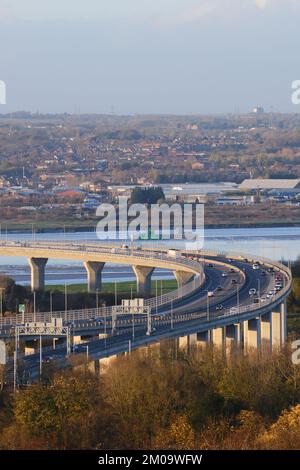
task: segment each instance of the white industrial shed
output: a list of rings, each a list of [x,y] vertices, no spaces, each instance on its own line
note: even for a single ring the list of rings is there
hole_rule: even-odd
[[[300,179],[245,179],[239,186],[239,190],[243,191],[258,190],[291,190],[300,188]]]

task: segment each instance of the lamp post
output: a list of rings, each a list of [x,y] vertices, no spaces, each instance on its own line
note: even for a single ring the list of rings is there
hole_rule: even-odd
[[[0,290],[0,297],[1,297],[0,302],[1,306],[0,304],[0,310],[1,320],[3,317],[3,291],[5,291],[5,288],[1,287]]]
[[[65,313],[67,313],[68,307],[68,297],[67,288],[67,284],[65,284]]]
[[[97,313],[98,315],[99,303],[99,290],[97,287],[96,292],[96,307]]]
[[[207,321],[210,321],[210,313],[209,298],[209,292],[207,289]]]
[[[52,315],[53,309],[53,293],[51,290],[49,294],[50,298],[49,296],[50,304],[50,312]]]
[[[39,362],[39,366],[40,378],[41,380],[42,374],[42,337],[40,334],[40,342],[39,340],[40,344],[40,349]]]
[[[156,316],[158,313],[158,281],[156,278]]]
[[[34,308],[34,322],[36,322],[36,291],[33,292]]]

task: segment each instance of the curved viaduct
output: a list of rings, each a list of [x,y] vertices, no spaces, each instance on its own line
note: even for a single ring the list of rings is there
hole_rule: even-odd
[[[88,349],[90,360],[97,360],[117,355],[142,346],[159,342],[164,339],[176,339],[180,346],[190,347],[195,344],[211,343],[224,349],[228,347],[259,348],[263,345],[267,345],[269,350],[283,345],[286,339],[286,298],[291,290],[292,278],[290,270],[284,265],[250,255],[231,254],[208,252],[182,252],[182,255],[172,256],[165,251],[156,252],[143,250],[100,246],[92,243],[86,244],[39,242],[1,242],[0,247],[0,255],[21,256],[28,257],[31,267],[33,290],[44,286],[44,271],[48,257],[82,260],[87,270],[90,291],[101,286],[101,272],[105,262],[131,264],[134,268],[137,278],[139,294],[147,296],[152,272],[155,267],[173,270],[178,280],[178,289],[170,293],[145,301],[145,306],[149,308],[153,328],[150,334],[147,330],[147,319],[141,315],[124,314],[113,321],[113,307],[62,312],[41,312],[20,317],[3,319],[0,323],[0,334],[3,342],[13,336],[16,322],[48,322],[59,317],[65,325],[72,325],[73,336],[83,340],[85,344],[77,344],[75,354],[83,353]],[[68,363],[65,345],[53,351],[45,351],[44,356],[59,361],[62,367]],[[29,369],[38,371],[39,354],[33,354],[23,358]],[[256,290],[255,298],[249,296],[249,291]],[[208,292],[213,292],[213,297],[209,298]],[[253,270],[253,264],[259,267]]]
[[[46,242],[0,242],[0,256],[19,256],[28,258],[29,265],[31,269],[31,283],[32,291],[36,291],[43,290],[45,286],[45,270],[47,262],[49,258],[56,259],[78,260],[82,261],[87,273],[88,290],[91,292],[101,289],[102,271],[105,263],[131,264],[137,280],[137,291],[139,296],[144,297],[150,296],[151,288],[151,276],[155,268],[160,268],[173,270],[179,286],[183,286],[196,276],[203,278],[203,270],[200,264],[178,258],[173,258],[164,253],[159,253],[152,251],[144,251],[131,249],[99,246],[95,244],[85,244]]]

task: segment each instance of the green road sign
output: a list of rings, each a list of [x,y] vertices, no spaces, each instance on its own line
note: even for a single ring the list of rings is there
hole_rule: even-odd
[[[25,304],[19,304],[19,313],[25,313]]]

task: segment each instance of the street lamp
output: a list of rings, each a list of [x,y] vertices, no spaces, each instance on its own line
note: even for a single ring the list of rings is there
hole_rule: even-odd
[[[0,290],[0,295],[1,297],[0,302],[1,306],[0,304],[0,310],[1,318],[3,318],[3,291],[5,291],[5,288],[1,287]]]
[[[36,291],[33,292],[34,308],[34,322],[36,322]]]
[[[99,303],[99,290],[97,287],[96,292],[96,307],[97,313],[98,315]]]
[[[49,296],[50,304],[50,313],[54,312],[53,311],[53,293],[51,290],[49,294],[50,298]]]
[[[67,288],[67,284],[65,284],[65,313],[67,313],[68,307],[68,297]]]
[[[207,289],[207,321],[210,321],[210,313],[209,298],[209,292]]]
[[[115,305],[117,305],[117,281],[115,281]]]
[[[42,376],[42,337],[40,334],[40,347],[39,362],[40,380]]]
[[[156,316],[158,313],[158,281],[156,278]]]

